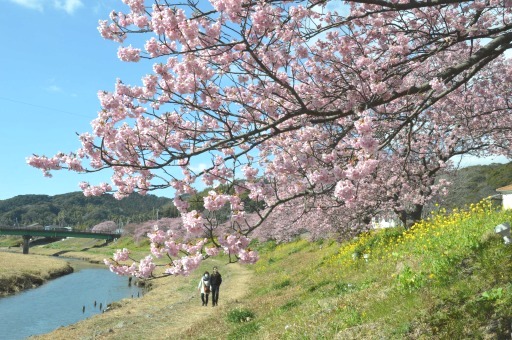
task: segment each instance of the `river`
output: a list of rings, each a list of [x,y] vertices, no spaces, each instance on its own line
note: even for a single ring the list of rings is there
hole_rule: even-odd
[[[138,298],[143,292],[138,286],[128,284],[128,278],[115,275],[103,266],[70,261],[75,270],[74,273],[52,280],[39,287],[11,296],[0,298],[0,338],[4,340],[12,340],[25,339],[31,335],[44,334],[62,326],[69,325],[99,313],[106,309],[108,304],[128,297]]]

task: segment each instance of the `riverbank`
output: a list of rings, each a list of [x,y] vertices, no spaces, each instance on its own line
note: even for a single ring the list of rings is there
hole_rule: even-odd
[[[151,281],[152,289],[139,298],[125,299],[113,304],[107,312],[99,314],[69,326],[59,328],[53,332],[38,336],[31,337],[31,339],[77,339],[86,340],[99,339],[180,339],[195,338],[188,335],[192,329],[204,324],[205,320],[223,317],[228,310],[239,308],[243,305],[243,299],[248,292],[249,283],[252,279],[253,272],[246,266],[235,264],[226,265],[224,261],[213,259],[205,262],[199,270],[189,277],[168,277]],[[202,306],[197,286],[201,273],[205,270],[210,270],[213,265],[218,266],[223,278],[218,306],[212,308],[211,303],[206,307]]]
[[[71,238],[53,242],[42,242],[45,240],[39,240],[30,243],[29,254],[22,254],[22,248],[14,245],[22,242],[12,237],[5,237],[0,244],[0,297],[11,295],[29,289],[37,287],[50,280],[73,272],[73,268],[68,259],[80,260],[95,264],[103,264],[104,259],[110,257],[115,250],[126,246],[121,242],[129,242],[132,247],[133,243],[126,240],[113,242],[106,244],[104,240]],[[133,254],[136,257],[142,257],[141,254],[147,255],[148,250],[141,246],[141,250],[135,247]]]
[[[0,296],[7,296],[28,289],[37,287],[50,280],[73,272],[71,265],[65,260],[52,257],[32,254],[28,256],[20,253],[16,253],[0,251]]]

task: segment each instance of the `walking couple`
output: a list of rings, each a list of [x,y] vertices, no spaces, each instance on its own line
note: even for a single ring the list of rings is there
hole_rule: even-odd
[[[207,306],[210,292],[212,295],[212,307],[218,306],[219,288],[222,282],[222,278],[220,273],[218,272],[217,267],[213,267],[213,272],[211,276],[207,270],[202,277],[199,282],[198,289],[201,294],[202,306]]]

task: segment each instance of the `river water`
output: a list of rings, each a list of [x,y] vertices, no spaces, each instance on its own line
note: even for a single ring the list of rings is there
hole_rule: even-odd
[[[138,286],[128,284],[128,278],[115,275],[103,266],[97,265],[92,265],[70,261],[75,269],[74,273],[52,280],[39,287],[11,296],[0,298],[0,338],[4,340],[11,340],[26,339],[28,336],[47,333],[59,327],[69,325],[99,313],[106,309],[108,304],[129,297],[137,298],[142,295],[142,290]]]

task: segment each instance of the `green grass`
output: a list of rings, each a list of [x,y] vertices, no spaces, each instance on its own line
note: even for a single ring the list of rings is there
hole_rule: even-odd
[[[227,316],[227,320],[233,323],[242,323],[251,321],[255,317],[254,312],[251,311],[247,309],[236,309],[228,312]]]
[[[80,238],[69,238],[59,241],[40,246],[32,247],[36,253],[39,250],[64,251],[87,251],[88,253],[95,254],[107,257],[111,256],[118,249],[128,248],[132,252],[135,254],[147,254],[149,247],[149,242],[135,243],[131,237],[121,237],[120,239],[107,243],[103,240]]]
[[[242,303],[241,309],[229,311],[226,317],[217,319],[214,326],[208,321],[208,327],[211,338],[224,338],[257,339],[389,339],[508,338],[511,332],[512,314],[512,246],[505,246],[502,239],[493,230],[496,225],[512,219],[512,211],[496,211],[487,200],[463,210],[457,210],[449,214],[444,211],[437,212],[408,231],[398,228],[368,233],[346,243],[297,241],[285,244],[259,244],[261,260],[253,266],[255,276],[251,292]],[[248,322],[230,322],[228,315],[238,315],[240,310],[255,314]],[[190,331],[191,338],[204,335],[199,325]],[[362,257],[368,253],[368,262]],[[353,253],[359,253],[354,260]]]
[[[56,255],[64,257],[77,258],[99,263],[103,263],[103,259],[112,257],[113,253],[118,249],[128,248],[135,259],[145,257],[149,252],[149,241],[145,240],[142,242],[135,242],[132,237],[122,237],[114,241],[107,243],[103,240],[84,238],[68,238],[54,242],[46,241],[42,238],[32,241],[29,248],[29,254],[50,255],[48,256]],[[22,249],[18,244],[23,242],[21,237],[11,236],[0,237],[0,247],[10,247],[10,251],[21,253]]]
[[[21,236],[4,236],[0,237],[0,247],[7,247],[5,248],[12,247],[19,247],[23,244],[23,240]]]

